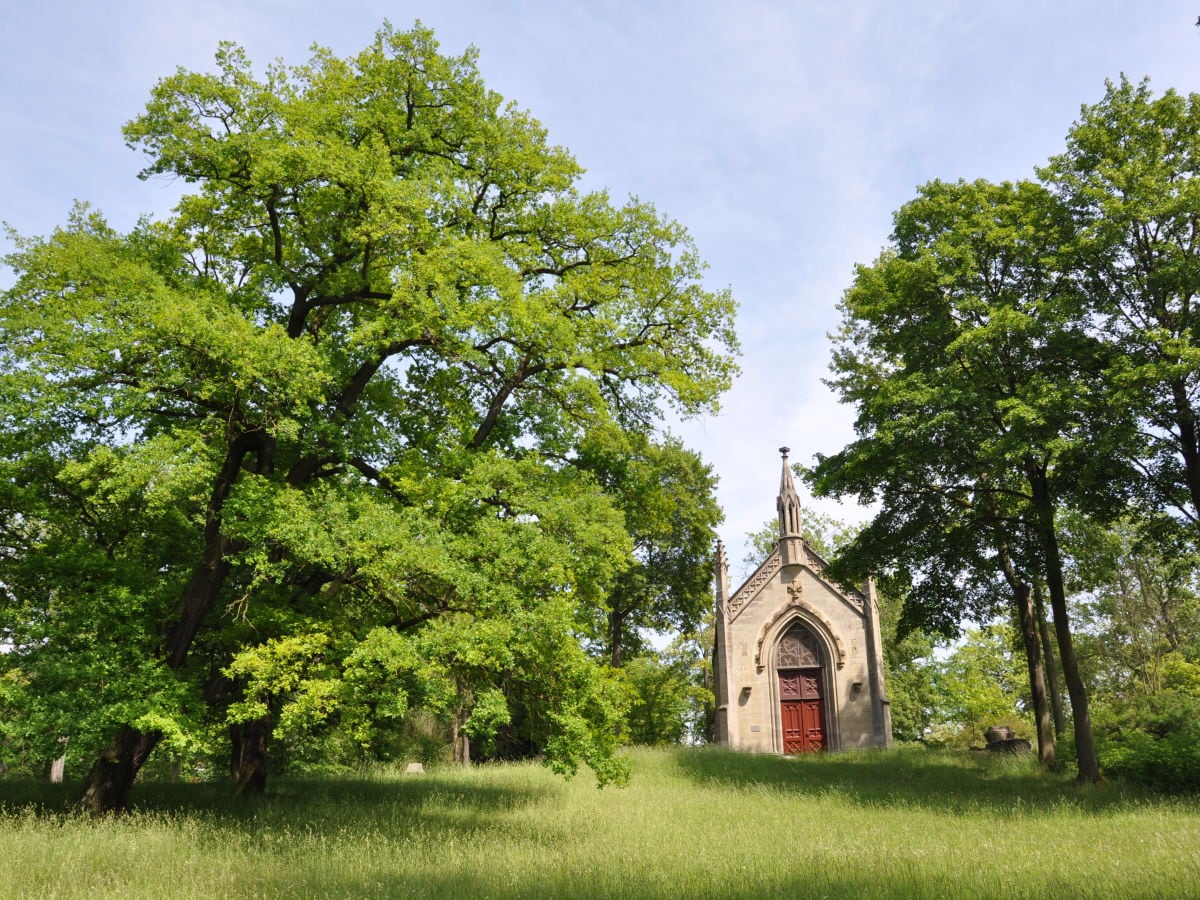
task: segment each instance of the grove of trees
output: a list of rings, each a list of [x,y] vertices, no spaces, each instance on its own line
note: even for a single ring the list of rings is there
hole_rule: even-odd
[[[623,775],[614,750],[630,687],[584,643],[619,664],[644,627],[692,626],[706,597],[715,508],[712,473],[698,457],[659,431],[664,405],[684,415],[712,409],[735,371],[732,297],[702,286],[702,264],[685,230],[643,202],[578,189],[581,168],[534,119],[484,86],[472,52],[448,57],[423,27],[383,28],[362,52],[345,60],[319,48],[305,65],[273,64],[258,76],[239,47],[222,45],[214,74],[178,71],[157,83],[144,112],[125,126],[126,141],[147,155],[143,176],[177,178],[191,187],[170,217],[119,233],[83,204],[48,238],[16,237],[15,284],[0,296],[0,637],[0,754],[9,762],[58,756],[65,737],[73,760],[91,760],[82,805],[96,811],[120,808],[152,753],[181,760],[224,745],[238,791],[262,791],[272,743],[301,758],[313,741],[370,759],[430,720],[446,724],[460,759],[475,745],[496,755],[537,751],[563,772],[587,763],[603,781]]]
[[[405,32],[386,25],[360,54],[344,59],[318,48],[306,64],[255,69],[237,46],[221,45],[214,74],[179,71],[161,80],[124,137],[147,156],[143,176],[179,179],[191,188],[170,216],[120,233],[84,203],[49,237],[14,236],[13,285],[0,296],[0,762],[27,772],[64,753],[87,775],[80,803],[92,812],[123,808],[146,767],[226,768],[238,793],[263,792],[271,765],[315,768],[412,755],[540,756],[561,773],[589,765],[602,783],[625,777],[619,744],[704,741],[712,728],[710,568],[718,509],[712,468],[660,427],[665,407],[684,416],[712,410],[736,372],[732,296],[703,287],[703,266],[684,228],[643,203],[580,189],[581,168],[530,115],[486,89],[473,52],[448,57],[421,25]],[[888,690],[899,740],[967,742],[982,725],[1015,722],[1036,739],[1044,767],[1074,763],[1083,782],[1114,773],[1173,788],[1200,787],[1200,101],[1121,79],[1071,127],[1064,151],[1024,182],[929,182],[897,213],[889,246],[846,290],[829,386],[856,410],[856,440],[802,472],[816,493],[875,503],[878,514],[861,528],[809,513],[806,536],[847,583],[876,575],[883,607]],[[751,536],[751,567],[775,541],[771,524]],[[665,651],[651,647],[652,631],[676,635]]]
[[[879,513],[840,553],[837,570],[848,579],[877,568],[905,599],[900,628],[953,634],[965,618],[985,623],[1005,608],[1019,633],[1027,664],[1028,696],[1043,763],[1053,767],[1065,713],[1055,708],[1060,679],[1070,701],[1071,749],[1082,781],[1102,777],[1091,702],[1105,699],[1104,750],[1119,770],[1130,754],[1182,752],[1200,711],[1200,636],[1194,618],[1200,537],[1200,95],[1153,94],[1148,84],[1120,80],[1070,128],[1065,149],[1029,180],[1011,183],[933,181],[896,213],[891,243],[873,264],[860,266],[842,302],[843,326],[836,336],[831,387],[857,410],[857,440],[807,472],[816,492],[879,503]],[[1117,726],[1111,701],[1129,692],[1164,689],[1170,671],[1175,718],[1129,715]],[[1200,780],[1200,758],[1193,749],[1184,764]]]

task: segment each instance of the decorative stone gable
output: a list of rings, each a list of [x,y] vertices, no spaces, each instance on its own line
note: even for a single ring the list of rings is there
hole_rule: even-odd
[[[736,618],[741,609],[750,601],[755,598],[765,585],[772,581],[781,568],[782,563],[778,552],[774,551],[751,577],[734,595],[729,604],[729,612],[731,619]]]
[[[753,752],[797,753],[817,750],[891,746],[890,714],[884,684],[878,608],[872,581],[861,591],[844,589],[824,577],[826,562],[804,540],[802,509],[785,447],[777,503],[779,540],[769,556],[742,586],[731,592],[724,546],[718,542],[715,597],[717,617],[715,659],[718,743]]]

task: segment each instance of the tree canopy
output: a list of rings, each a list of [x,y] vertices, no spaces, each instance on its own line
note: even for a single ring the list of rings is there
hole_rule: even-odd
[[[473,52],[442,55],[432,33],[419,25],[408,32],[385,26],[363,52],[343,60],[320,48],[304,65],[271,64],[260,78],[239,47],[222,44],[214,74],[179,71],[156,84],[145,112],[125,126],[126,140],[148,157],[142,177],[177,177],[194,187],[170,217],[119,234],[85,206],[47,238],[23,238],[7,261],[18,277],[0,301],[0,522],[4,636],[16,649],[4,665],[73,720],[79,752],[98,752],[84,800],[94,810],[124,805],[133,776],[162,739],[183,741],[205,720],[276,720],[305,679],[263,662],[288,641],[301,658],[334,670],[343,702],[357,689],[347,681],[380,628],[411,637],[431,622],[453,623],[461,638],[421,638],[446,677],[474,685],[494,722],[503,721],[496,665],[462,650],[490,629],[531,616],[527,636],[544,635],[534,657],[570,633],[575,616],[543,615],[559,603],[600,605],[634,549],[618,496],[576,457],[581,446],[625,435],[653,436],[664,403],[685,415],[712,408],[734,373],[733,299],[702,285],[703,266],[685,230],[644,203],[577,189],[581,168],[535,119],[484,87]],[[524,712],[544,723],[545,750],[569,769],[577,758],[600,762],[611,725],[580,676]],[[400,695],[403,684],[385,679],[372,690]]]
[[[953,631],[966,613],[983,619],[995,605],[997,578],[1008,584],[1021,619],[1036,706],[1041,681],[1034,590],[1046,584],[1073,712],[1081,778],[1101,777],[1090,733],[1087,692],[1076,661],[1064,573],[1060,518],[1067,509],[1101,523],[1113,521],[1131,506],[1165,532],[1195,525],[1195,498],[1191,492],[1196,446],[1197,346],[1194,299],[1200,281],[1194,258],[1196,108],[1200,97],[1152,96],[1148,86],[1120,80],[1099,103],[1085,108],[1067,138],[1067,151],[1040,170],[1038,183],[932,182],[896,214],[891,245],[872,266],[860,266],[843,302],[844,326],[837,338],[831,385],[858,410],[856,442],[819,462],[812,473],[815,490],[881,502],[881,510],[840,563],[884,566],[910,583],[905,621]],[[1040,737],[1048,736],[1048,720],[1042,712]]]

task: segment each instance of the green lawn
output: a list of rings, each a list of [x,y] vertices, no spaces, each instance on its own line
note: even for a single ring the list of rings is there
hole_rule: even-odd
[[[631,785],[598,790],[586,776],[567,782],[532,764],[441,770],[422,776],[276,781],[267,799],[235,801],[220,785],[138,785],[133,814],[94,821],[67,810],[72,789],[0,780],[0,897],[204,897],[303,896],[498,897],[1032,897],[1200,897],[1200,799],[1163,799],[1112,784],[1090,789],[1038,772],[1024,762],[913,752],[832,755],[794,759],[743,756],[715,750],[635,751]]]

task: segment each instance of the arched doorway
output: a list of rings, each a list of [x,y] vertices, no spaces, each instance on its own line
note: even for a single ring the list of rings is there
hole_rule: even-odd
[[[820,644],[810,631],[800,622],[794,622],[779,641],[776,667],[778,680],[783,753],[787,754],[820,751],[827,747],[824,684]]]

